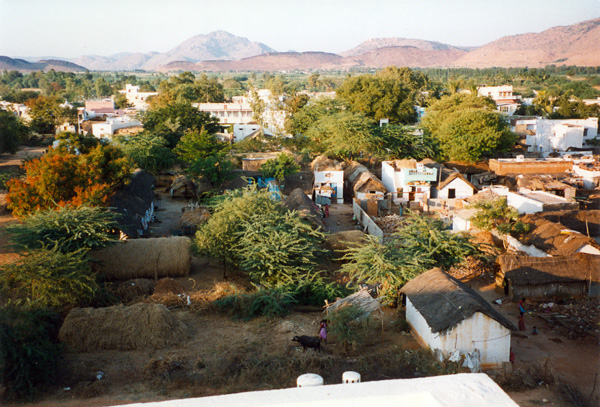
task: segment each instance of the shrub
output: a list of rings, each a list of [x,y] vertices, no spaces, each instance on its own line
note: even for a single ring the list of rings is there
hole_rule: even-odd
[[[11,235],[11,239],[19,249],[31,250],[51,246],[58,246],[61,252],[66,253],[83,248],[90,249],[97,249],[105,247],[111,244],[113,240],[109,232],[115,227],[114,214],[103,208],[84,206],[75,208],[69,207],[63,207],[56,210],[47,210],[39,211],[25,218],[21,224],[7,227],[7,231]]]
[[[53,383],[56,379],[59,358],[61,353],[61,346],[55,341],[58,322],[58,314],[45,310],[23,309],[12,306],[6,306],[0,309],[0,350],[1,380],[6,389],[9,396],[17,398],[29,398],[40,390],[40,386]]]
[[[56,308],[77,305],[93,298],[98,289],[96,278],[91,272],[85,248],[69,253],[62,253],[57,246],[51,249],[43,248],[29,252],[15,263],[0,266],[0,289],[14,297],[24,300],[32,306]]]
[[[344,347],[344,351],[347,352],[350,345],[354,350],[358,346],[363,343],[369,333],[369,329],[365,323],[366,319],[364,312],[355,306],[351,305],[350,306],[342,307],[328,314],[329,326],[329,331]]]
[[[229,313],[235,318],[246,320],[261,316],[285,316],[297,302],[294,297],[293,292],[283,287],[272,289],[261,289],[253,293],[238,293],[224,297],[213,302],[219,310]]]

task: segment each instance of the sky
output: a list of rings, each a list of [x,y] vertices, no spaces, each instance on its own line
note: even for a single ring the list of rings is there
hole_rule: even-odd
[[[479,46],[504,36],[532,32],[539,32],[557,25],[567,25],[600,17],[600,0],[101,0],[0,0],[0,55],[15,57],[53,56],[73,59],[83,55],[110,55],[122,52],[166,52],[193,36],[221,30],[265,44],[278,51],[320,51],[337,53],[345,51],[370,38],[397,37],[430,40],[457,46]]]

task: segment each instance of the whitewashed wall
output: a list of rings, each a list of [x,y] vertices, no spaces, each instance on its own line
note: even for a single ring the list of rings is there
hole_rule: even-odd
[[[394,176],[395,169],[389,164],[385,162],[382,162],[382,181],[384,185],[392,195],[392,199],[397,199],[397,188]]]
[[[461,199],[469,197],[473,195],[474,193],[472,186],[471,186],[463,180],[457,177],[442,189],[438,191],[436,190],[437,194],[436,198],[443,199],[448,199],[448,193],[449,189],[455,189],[456,199]]]
[[[500,366],[505,362],[509,362],[510,346],[510,330],[485,314],[477,312],[467,319],[462,321],[452,328],[442,333],[433,333],[423,316],[417,311],[407,297],[406,310],[406,318],[422,341],[431,348],[441,350],[444,355],[448,356],[451,351],[458,350],[462,354],[474,351],[476,349],[480,350],[482,367],[489,367]]]
[[[343,203],[343,195],[344,175],[344,171],[314,171],[314,185],[323,184],[323,183],[336,184],[336,199],[339,204]],[[330,177],[326,177],[325,174],[330,174]]]
[[[517,193],[508,192],[507,197],[507,204],[513,207],[518,210],[520,214],[531,214],[543,211],[543,203],[532,199]]]

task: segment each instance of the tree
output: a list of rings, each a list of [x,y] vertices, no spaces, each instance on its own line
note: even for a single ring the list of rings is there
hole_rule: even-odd
[[[13,179],[7,182],[9,190],[7,201],[15,216],[22,217],[37,210],[68,206],[77,206],[85,204],[96,206],[101,206],[106,203],[111,192],[127,178],[131,171],[130,162],[117,147],[99,145],[91,150],[89,154],[78,155],[56,151],[52,151],[38,158],[24,164],[25,175],[24,179]]]
[[[126,156],[130,158],[137,166],[145,171],[155,174],[169,169],[176,163],[175,155],[172,150],[167,147],[167,142],[164,138],[145,131],[129,136],[115,136],[114,138],[121,147]]]
[[[201,112],[189,103],[175,103],[162,107],[152,108],[144,112],[141,116],[145,131],[164,138],[168,142],[167,147],[174,148],[186,131],[205,131],[212,135],[219,131],[219,123],[218,119],[205,112]]]
[[[219,152],[214,155],[203,158],[199,158],[190,163],[187,169],[187,173],[194,178],[199,178],[201,177],[209,182],[214,189],[218,189],[228,180],[232,177],[233,164],[224,152]]]
[[[114,102],[116,110],[117,109],[123,109],[131,107],[134,105],[130,103],[127,98],[125,94],[118,92],[117,92],[114,97]]]
[[[426,133],[434,137],[439,141],[441,153],[444,158],[474,162],[478,161],[484,157],[491,157],[500,152],[507,151],[513,146],[517,139],[516,135],[511,132],[505,119],[492,106],[489,99],[457,94],[443,98],[438,102],[431,105],[422,123]]]
[[[520,220],[520,216],[518,211],[507,204],[506,198],[499,198],[491,200],[481,200],[476,202],[471,205],[472,208],[478,209],[477,213],[471,219],[472,224],[476,227],[486,230],[496,229],[501,235],[512,234],[520,234],[529,231],[530,226]]]
[[[418,160],[435,157],[439,155],[439,145],[436,139],[427,134],[417,134],[414,130],[404,126],[391,124],[380,127],[374,127],[372,131],[373,137],[371,152],[375,153],[388,159],[402,159],[413,158]]]
[[[296,162],[293,156],[285,153],[281,153],[276,159],[269,159],[260,167],[260,171],[264,178],[274,178],[279,181],[283,181],[287,175],[291,175],[299,171],[300,167]]]
[[[229,144],[225,143],[219,142],[215,134],[210,134],[206,131],[193,130],[185,133],[180,140],[174,150],[175,154],[185,163],[190,164],[199,158],[206,158],[214,155],[220,152],[227,152],[230,148]]]
[[[61,124],[66,121],[70,123],[76,123],[77,117],[77,110],[66,107],[61,107],[59,99],[55,97],[38,96],[37,98],[28,100],[26,104],[30,109],[30,115],[32,119],[30,126],[33,131],[43,134],[53,133],[56,126]]]
[[[110,233],[117,226],[113,213],[103,208],[86,206],[81,206],[73,208],[69,207],[39,211],[23,219],[21,224],[10,226],[6,229],[10,236],[12,242],[21,250],[30,250],[41,249],[45,247],[57,247],[63,254],[83,249],[95,250],[110,245],[114,240]]]
[[[59,308],[80,305],[93,298],[98,288],[96,277],[91,271],[87,254],[87,249],[80,249],[72,252],[62,253],[57,246],[53,248],[46,248],[29,251],[14,263],[7,264],[0,266],[0,288],[5,294],[25,301],[35,307],[42,307]]]
[[[0,110],[0,154],[6,154],[4,153],[14,154],[22,142],[29,136],[29,128],[23,123],[21,119],[11,112],[4,110]]]

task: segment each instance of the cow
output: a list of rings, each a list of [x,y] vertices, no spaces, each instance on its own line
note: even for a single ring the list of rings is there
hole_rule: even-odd
[[[296,336],[291,340],[297,342],[303,347],[303,348],[305,352],[307,348],[313,348],[318,351],[320,352],[321,349],[319,337],[306,336],[304,335],[302,336]]]

